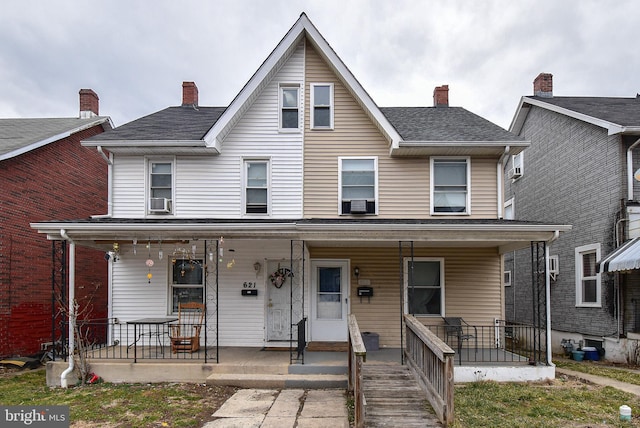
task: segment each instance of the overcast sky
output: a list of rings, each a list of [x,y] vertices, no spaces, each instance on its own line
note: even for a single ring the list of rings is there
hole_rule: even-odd
[[[640,33],[639,29],[640,1],[628,0],[466,0],[328,0],[316,1],[266,0],[262,1],[128,0],[89,1],[55,0],[3,0],[0,12],[0,118],[29,117],[70,117],[78,115],[78,89],[91,88],[99,94],[101,115],[110,115],[116,126],[181,102],[182,81],[195,81],[199,89],[199,105],[226,107],[304,11],[312,22],[379,106],[432,106],[433,87],[448,83],[450,105],[461,106],[508,129],[521,95],[532,95],[532,81],[541,71],[554,74],[554,95],[633,97],[640,91]]]

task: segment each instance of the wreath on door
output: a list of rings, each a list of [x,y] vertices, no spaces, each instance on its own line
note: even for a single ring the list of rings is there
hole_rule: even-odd
[[[277,288],[281,288],[285,281],[287,277],[293,276],[291,270],[287,268],[279,268],[271,274],[269,278],[272,284]]]

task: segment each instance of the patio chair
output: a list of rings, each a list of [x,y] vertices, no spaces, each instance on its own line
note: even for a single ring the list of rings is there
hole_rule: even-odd
[[[463,341],[468,340],[466,341],[474,340],[474,346],[476,355],[478,350],[477,345],[477,328],[467,323],[460,317],[444,317],[445,326],[446,342],[449,343],[449,337],[455,337],[457,341],[457,345],[459,360],[461,364],[461,353]],[[474,334],[469,333],[470,328],[474,328]]]
[[[188,352],[192,353],[199,350],[200,340],[200,334],[205,313],[205,305],[201,303],[191,302],[187,303],[179,303],[178,308],[178,323],[169,325],[170,328],[169,335],[171,341],[172,353],[183,352]]]

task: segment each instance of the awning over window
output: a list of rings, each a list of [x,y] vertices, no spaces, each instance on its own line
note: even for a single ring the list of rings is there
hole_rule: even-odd
[[[636,269],[640,269],[640,238],[635,238],[628,241],[603,259],[597,263],[597,272],[611,272],[631,270]]]

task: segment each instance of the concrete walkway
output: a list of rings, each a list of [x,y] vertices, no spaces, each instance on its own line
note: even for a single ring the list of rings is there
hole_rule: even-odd
[[[613,387],[622,391],[640,396],[640,386],[619,381],[611,378],[588,374],[563,368],[556,367],[556,377],[560,374],[569,376],[584,380],[597,385]]]
[[[294,428],[323,428],[327,427],[344,428],[349,428],[344,389],[311,390],[295,389],[278,390],[274,389],[242,389],[237,392],[222,405],[213,415],[217,419],[204,425],[203,428]]]

